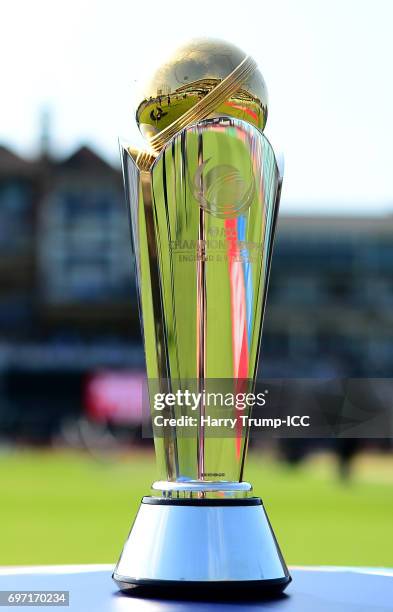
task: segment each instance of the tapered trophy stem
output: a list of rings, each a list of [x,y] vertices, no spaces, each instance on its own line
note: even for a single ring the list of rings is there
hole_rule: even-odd
[[[227,388],[237,393],[251,391],[257,368],[275,225],[279,200],[280,178],[271,145],[257,129],[237,119],[218,118],[204,121],[184,130],[157,156],[149,156],[123,148],[123,167],[135,252],[148,379],[157,392],[168,392],[194,385],[194,390],[201,392],[209,380],[226,381]],[[198,407],[198,425],[194,435],[183,436],[176,427],[164,427],[155,438],[161,480],[240,481],[242,477],[248,438],[248,426],[237,426],[234,438],[211,436],[204,422],[205,404],[202,399]],[[167,417],[177,417],[179,406],[165,408]]]

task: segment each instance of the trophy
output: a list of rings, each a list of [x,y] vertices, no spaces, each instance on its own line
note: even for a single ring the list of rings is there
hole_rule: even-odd
[[[112,578],[125,592],[137,586],[219,590],[257,589],[261,593],[280,593],[291,579],[260,498],[251,495],[252,486],[243,479],[249,431],[246,419],[240,420],[235,401],[226,399],[253,389],[256,376],[273,241],[282,180],[272,148],[263,133],[267,117],[267,88],[254,60],[230,43],[202,38],[185,45],[157,70],[145,89],[136,111],[136,121],[149,146],[145,152],[121,144],[122,165],[136,266],[140,311],[159,480],[152,485],[154,495],[144,497]],[[210,407],[206,391],[210,389],[216,397],[225,389],[225,405]]]

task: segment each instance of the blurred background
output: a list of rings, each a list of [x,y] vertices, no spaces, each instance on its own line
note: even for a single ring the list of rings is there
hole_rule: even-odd
[[[244,8],[231,1],[199,2],[197,7],[174,1],[163,4],[156,0],[143,7],[124,1],[14,2],[4,2],[0,54],[3,63],[0,126],[0,485],[1,565],[116,561],[141,496],[148,493],[155,474],[151,440],[141,439],[141,407],[144,363],[127,218],[117,151],[118,136],[140,146],[133,114],[139,84],[173,47],[193,36],[207,35],[226,38],[254,55],[264,75],[270,92],[269,117],[265,132],[275,148],[285,152],[286,169],[264,328],[260,372],[266,378],[391,378],[393,374],[393,129],[392,125],[393,91],[390,66],[393,48],[390,30],[393,8],[389,1],[252,1]],[[355,440],[283,440],[268,444],[252,443],[246,476],[268,507],[288,563],[393,566],[393,461],[391,439]]]

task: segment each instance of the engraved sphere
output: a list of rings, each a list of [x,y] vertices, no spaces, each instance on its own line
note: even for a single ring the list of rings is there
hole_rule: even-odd
[[[255,69],[240,80],[236,89],[237,78],[233,76],[246,57],[246,53],[230,43],[213,39],[196,39],[181,47],[164,63],[158,68],[142,89],[142,100],[138,100],[136,115],[137,124],[143,136],[150,141],[162,132],[163,136],[169,131],[168,140],[172,135],[167,128],[180,119],[189,116],[191,108],[195,110],[201,107],[206,96],[210,93],[227,77],[233,80],[232,90],[229,96],[216,93],[217,100],[207,116],[227,116],[241,119],[263,130],[266,124],[268,109],[268,98],[266,85],[259,70]]]

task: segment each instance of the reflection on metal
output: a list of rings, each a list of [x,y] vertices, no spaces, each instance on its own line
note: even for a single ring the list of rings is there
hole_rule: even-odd
[[[158,581],[169,581],[177,587],[186,584],[191,593],[195,581],[199,590],[205,586],[217,583],[227,590],[234,582],[238,593],[244,580],[250,594],[252,581],[259,581],[259,595],[268,589],[279,592],[290,582],[289,575],[262,504],[248,505],[240,503],[236,505],[191,506],[187,504],[151,504],[149,499],[144,498],[114,574],[115,580],[122,589],[131,589],[134,584]]]
[[[159,152],[168,141],[182,129],[209,117],[224,116],[239,118],[263,130],[266,123],[268,106],[267,88],[254,60],[236,47],[226,42],[202,39],[193,41],[181,48],[164,64],[160,67],[145,86],[141,95],[142,99],[137,101],[136,119],[142,133],[147,139],[153,151]]]
[[[124,149],[123,166],[130,211],[137,268],[148,378],[162,380],[161,392],[185,389],[188,381],[214,379],[233,380],[233,393],[244,393],[251,390],[256,370],[279,195],[280,179],[273,151],[265,136],[250,123],[234,118],[223,117],[208,119],[183,129],[155,156]],[[246,426],[237,429],[235,438],[207,436],[204,427],[197,428],[194,435],[185,435],[169,425],[155,442],[161,480],[174,481],[242,481],[248,433]],[[166,407],[162,416],[174,418],[180,415],[180,407]],[[227,416],[232,417],[236,407],[227,408]],[[204,405],[198,411],[203,415]]]
[[[166,497],[179,497],[180,494],[199,493],[201,492],[206,493],[249,493],[252,489],[251,484],[246,482],[202,481],[186,480],[188,481],[177,481],[173,482],[169,481],[158,481],[153,484],[152,489],[154,490],[161,491]]]

